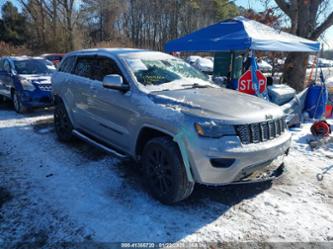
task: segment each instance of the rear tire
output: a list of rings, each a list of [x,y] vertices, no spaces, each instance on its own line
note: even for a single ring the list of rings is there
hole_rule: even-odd
[[[167,137],[158,137],[151,140],[145,145],[142,157],[142,164],[145,181],[153,197],[165,204],[170,204],[178,202],[190,196],[194,187],[194,182],[187,181],[188,180],[184,164],[179,150],[177,144]]]
[[[29,109],[22,104],[20,96],[17,91],[14,90],[12,93],[12,97],[14,108],[16,112],[22,114],[27,112],[28,110]]]
[[[55,105],[54,114],[54,122],[55,130],[59,140],[63,142],[68,142],[72,141],[74,137],[73,134],[73,126],[71,122],[68,114],[64,104],[60,102]]]

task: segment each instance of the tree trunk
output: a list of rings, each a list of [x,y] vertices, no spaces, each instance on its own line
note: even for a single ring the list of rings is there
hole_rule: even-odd
[[[326,16],[321,9],[323,8],[327,8],[330,1],[326,0],[297,0],[293,1],[289,0],[275,0],[276,3],[286,15],[290,18],[291,24],[291,28],[290,32],[298,36],[313,40],[317,40],[322,33],[328,28],[333,25],[333,12]],[[285,82],[299,91],[303,89],[305,85],[304,80],[305,80],[308,56],[308,54],[302,53],[290,53],[288,56],[285,64],[283,78]],[[317,21],[322,19],[324,19],[319,25]]]
[[[306,72],[308,61],[308,54],[306,53],[294,52],[293,53],[289,53],[285,62],[284,68],[284,72],[283,77],[284,83],[286,83],[297,91],[301,91],[304,89]]]

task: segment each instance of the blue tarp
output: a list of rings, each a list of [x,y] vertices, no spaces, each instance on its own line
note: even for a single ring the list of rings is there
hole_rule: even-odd
[[[166,52],[215,52],[222,51],[243,50],[252,49],[250,50],[271,51],[300,52],[318,52],[320,49],[320,43],[299,37],[285,32],[279,31],[261,23],[256,21],[250,20],[244,17],[240,16],[233,19],[220,22],[199,30],[175,40],[169,41],[165,46]]]

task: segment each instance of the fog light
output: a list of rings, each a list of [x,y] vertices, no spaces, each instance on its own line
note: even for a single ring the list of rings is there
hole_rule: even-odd
[[[210,159],[210,161],[213,167],[220,168],[227,168],[231,166],[232,166],[232,165],[235,161],[235,159],[231,158],[217,158],[213,159]]]

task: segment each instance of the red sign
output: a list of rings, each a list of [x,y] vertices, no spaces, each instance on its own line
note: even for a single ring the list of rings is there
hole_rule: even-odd
[[[238,83],[238,91],[249,94],[254,95],[256,94],[252,81],[251,72],[252,71],[248,70],[239,78]],[[264,92],[267,86],[267,80],[266,78],[261,71],[257,70],[256,73],[257,78],[259,83],[259,92],[262,93]]]

